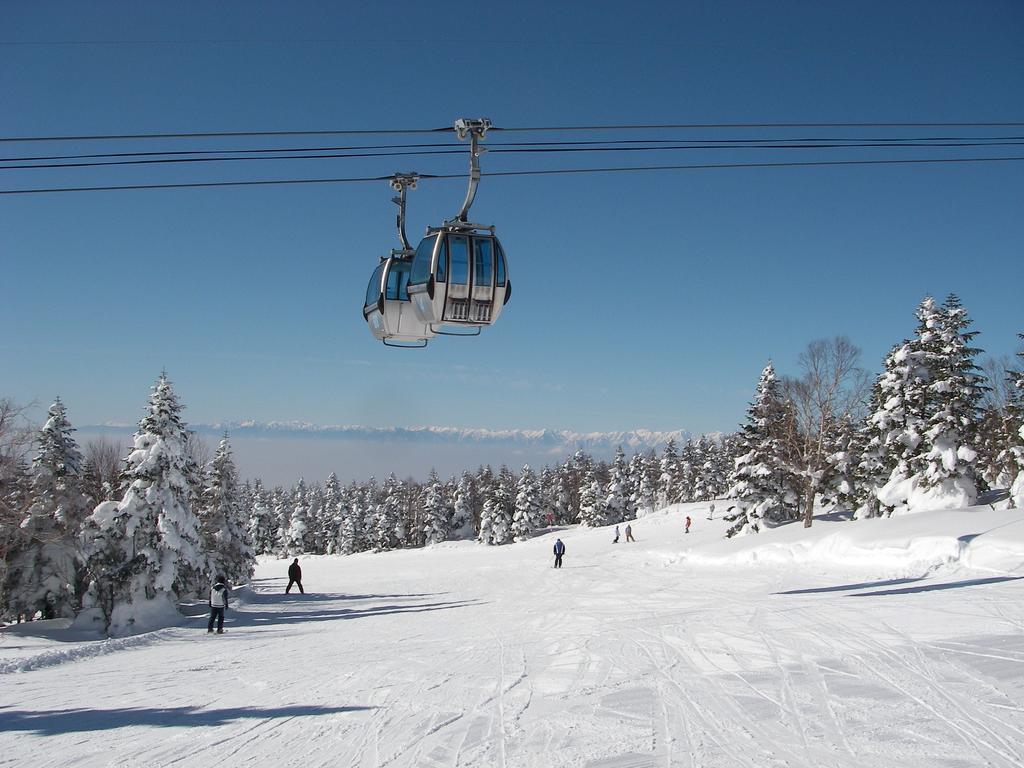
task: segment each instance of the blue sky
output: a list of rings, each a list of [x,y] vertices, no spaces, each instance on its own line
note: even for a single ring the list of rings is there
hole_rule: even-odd
[[[376,258],[396,244],[387,184],[14,196],[0,199],[0,250],[5,284],[0,309],[0,395],[45,403],[60,393],[77,424],[135,421],[161,368],[170,372],[192,422],[295,420],[380,426],[425,424],[495,428],[731,430],[741,418],[760,369],[770,355],[784,373],[811,339],[843,333],[863,348],[865,366],[875,371],[888,347],[913,331],[913,309],[925,294],[959,293],[989,354],[1013,354],[1023,324],[1024,164],[747,170],[484,179],[472,218],[496,224],[509,257],[514,296],[498,324],[478,339],[438,341],[422,352],[394,351],[372,341],[359,312]],[[460,116],[489,116],[497,126],[702,122],[1024,121],[1024,6],[1017,2],[786,3],[722,2],[450,3],[74,3],[6,4],[0,40],[0,136],[441,126]],[[378,174],[401,170],[459,173],[464,156],[178,168],[1,171],[0,188]],[[455,213],[464,195],[463,183],[437,181],[410,193],[410,234]],[[485,154],[483,170],[619,163],[605,158],[517,160]],[[621,165],[762,159],[737,152],[705,156],[653,153]],[[1,144],[7,156],[71,150],[97,151],[96,145]],[[296,140],[235,142],[231,146],[302,146]],[[334,137],[310,140],[309,146],[359,143]],[[1021,129],[986,129],[980,134],[1017,135]],[[210,140],[186,145],[206,149],[228,145]],[[1012,146],[982,153],[1024,155]]]

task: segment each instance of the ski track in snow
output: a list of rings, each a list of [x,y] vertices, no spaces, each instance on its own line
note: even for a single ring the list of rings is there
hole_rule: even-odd
[[[205,619],[123,640],[66,643],[24,638],[28,630],[0,635],[0,766],[182,766],[211,761],[225,766],[376,766],[430,768],[542,766],[596,768],[807,768],[1020,766],[1024,759],[1024,580],[974,583],[979,576],[1016,575],[993,568],[928,567],[914,573],[775,563],[722,567],[688,564],[680,549],[722,547],[720,521],[705,522],[702,505],[690,505],[635,522],[638,543],[611,545],[609,531],[562,530],[568,549],[563,570],[550,568],[551,535],[506,548],[483,548],[466,542],[382,555],[303,558],[308,595],[283,595],[285,561],[264,561],[248,598],[229,612],[226,635],[206,636]],[[682,537],[681,518],[689,512],[698,524]]]

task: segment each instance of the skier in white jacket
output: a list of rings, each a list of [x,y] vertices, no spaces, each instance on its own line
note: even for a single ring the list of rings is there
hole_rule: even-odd
[[[223,630],[225,612],[229,604],[229,590],[223,579],[218,578],[211,589],[209,603],[211,611],[208,626],[208,633],[214,632],[214,623],[217,622],[217,633],[221,634],[225,631]]]

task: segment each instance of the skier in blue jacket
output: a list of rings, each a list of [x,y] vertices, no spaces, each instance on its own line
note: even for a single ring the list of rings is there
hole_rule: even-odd
[[[562,565],[562,557],[565,552],[565,546],[559,537],[554,544],[554,554],[555,558],[554,567],[559,569]]]

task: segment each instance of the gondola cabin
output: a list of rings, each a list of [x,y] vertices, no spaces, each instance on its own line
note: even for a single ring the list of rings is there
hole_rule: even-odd
[[[505,255],[493,229],[458,226],[429,229],[426,237],[419,243],[412,261],[412,270],[407,289],[418,319],[438,333],[444,333],[440,326],[482,327],[494,324],[510,297],[511,289]]]
[[[397,346],[425,346],[428,340],[435,335],[429,324],[420,319],[413,307],[408,288],[413,262],[410,256],[393,255],[383,259],[373,273],[369,282],[363,311],[363,315],[374,337],[386,344]]]

